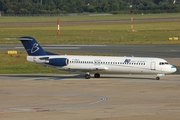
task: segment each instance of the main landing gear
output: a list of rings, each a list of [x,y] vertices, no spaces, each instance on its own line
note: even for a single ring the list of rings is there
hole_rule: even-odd
[[[90,79],[91,77],[92,76],[88,73],[85,74],[85,79]]]
[[[94,76],[94,78],[100,78],[100,74],[99,73],[95,73]]]
[[[85,79],[90,79],[91,77],[90,73],[88,71],[85,75]],[[94,76],[94,78],[100,78],[100,74],[99,73],[95,73]]]

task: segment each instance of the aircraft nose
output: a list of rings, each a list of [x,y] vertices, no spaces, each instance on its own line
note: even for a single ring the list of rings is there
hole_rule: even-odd
[[[177,70],[175,66],[172,65],[171,68],[171,72],[173,73],[177,71],[175,70]]]

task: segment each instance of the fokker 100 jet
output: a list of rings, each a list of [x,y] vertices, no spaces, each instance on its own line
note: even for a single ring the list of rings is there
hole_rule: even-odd
[[[160,76],[164,76],[166,74],[170,74],[175,72],[176,68],[165,60],[161,58],[141,57],[122,57],[102,56],[89,56],[69,55],[60,55],[48,52],[44,50],[43,49],[34,38],[29,36],[24,36],[26,37],[14,38],[9,38],[15,40],[20,40],[28,54],[27,59],[28,61],[40,64],[47,66],[50,66],[61,70],[72,71],[78,71],[85,72],[85,79],[90,79],[91,77],[90,72],[95,73],[94,76],[96,78],[100,78],[100,73],[103,72],[129,73],[130,74],[136,73],[147,74],[157,74],[156,79],[156,80],[160,80]]]

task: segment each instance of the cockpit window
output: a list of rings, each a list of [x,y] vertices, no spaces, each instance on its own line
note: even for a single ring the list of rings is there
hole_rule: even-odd
[[[160,62],[159,65],[168,65],[170,63],[166,62]]]

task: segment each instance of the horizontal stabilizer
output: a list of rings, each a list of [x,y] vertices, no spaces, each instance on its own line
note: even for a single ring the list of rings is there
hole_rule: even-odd
[[[23,40],[25,41],[28,40],[26,41],[30,40],[34,40],[30,38],[5,38],[5,40],[18,40],[22,41]]]

